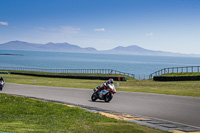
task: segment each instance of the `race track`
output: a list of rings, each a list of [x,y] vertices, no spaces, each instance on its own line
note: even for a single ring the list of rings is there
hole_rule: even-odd
[[[47,87],[41,86],[23,85],[6,83],[5,87],[1,93],[14,94],[34,97],[66,102],[76,104],[85,105],[93,107],[125,113],[132,115],[136,115],[134,114],[145,116],[162,119],[170,121],[184,124],[200,128],[200,98],[187,97],[183,96],[177,96],[157,94],[144,93],[130,92],[126,92],[118,91],[114,96],[110,103],[106,103],[103,101],[92,102],[90,98],[93,91],[90,89],[65,88],[61,87]]]

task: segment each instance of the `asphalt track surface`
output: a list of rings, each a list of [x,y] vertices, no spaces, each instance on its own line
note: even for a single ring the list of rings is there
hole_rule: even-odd
[[[93,92],[91,89],[66,88],[60,87],[50,87],[40,86],[26,85],[14,84],[6,83],[1,93],[21,95],[34,97],[46,99],[66,102],[76,104],[89,106],[93,107],[97,107],[102,109],[115,111],[132,115],[139,115],[151,117],[179,123],[200,128],[200,98],[189,97],[183,96],[178,96],[159,94],[144,93],[132,92],[127,92],[117,91],[110,103],[105,103],[104,101],[98,100],[95,102],[91,102],[91,96]]]

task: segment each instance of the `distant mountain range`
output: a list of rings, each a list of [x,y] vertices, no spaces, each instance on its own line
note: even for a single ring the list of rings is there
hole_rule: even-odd
[[[119,46],[115,48],[108,50],[99,51],[94,48],[90,47],[86,48],[82,48],[76,45],[74,45],[67,43],[55,43],[39,44],[31,43],[19,41],[12,41],[2,44],[0,44],[0,49],[3,50],[17,50],[36,51],[46,51],[65,52],[70,52],[89,53],[98,53],[117,54],[127,54],[138,55],[142,55],[161,56],[183,56],[200,57],[200,55],[188,54],[174,53],[170,52],[158,51],[150,50],[142,48],[136,45],[133,45],[125,47]]]
[[[0,49],[5,50],[19,50],[36,51],[49,51],[66,52],[96,52],[97,50],[93,48],[82,48],[76,45],[74,45],[67,43],[50,43],[52,42],[45,44],[37,44],[25,42],[19,41],[12,41],[2,44],[0,44]]]

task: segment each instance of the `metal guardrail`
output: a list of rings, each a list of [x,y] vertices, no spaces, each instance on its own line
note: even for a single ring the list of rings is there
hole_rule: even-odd
[[[149,75],[149,79],[154,78],[152,77],[165,74],[174,73],[180,73],[187,72],[185,73],[190,72],[200,72],[200,66],[188,66],[184,67],[177,67],[165,68],[157,71]]]
[[[129,76],[133,78],[135,78],[135,75],[130,73],[127,73],[111,69],[48,69],[36,68],[32,68],[16,67],[4,67],[0,66],[0,69],[3,70],[8,70],[23,71],[28,71],[43,72],[59,73],[81,73],[96,74],[120,74]]]
[[[149,75],[143,74],[135,74],[135,79],[141,80],[145,80],[149,79]]]

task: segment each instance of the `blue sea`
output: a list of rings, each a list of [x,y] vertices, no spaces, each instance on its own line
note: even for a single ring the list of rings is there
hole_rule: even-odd
[[[16,55],[0,55],[1,60],[0,63],[0,67],[16,67],[37,68],[60,69],[112,69],[128,73],[136,74],[134,75],[139,76],[147,76],[152,73],[156,71],[164,68],[173,67],[196,66],[200,66],[200,58],[192,57],[174,57],[154,56],[150,56],[128,55],[101,54],[87,53],[76,53],[56,52],[52,52],[30,51],[24,51],[4,50],[0,50],[0,54],[18,54]]]

